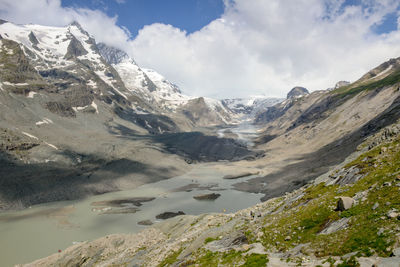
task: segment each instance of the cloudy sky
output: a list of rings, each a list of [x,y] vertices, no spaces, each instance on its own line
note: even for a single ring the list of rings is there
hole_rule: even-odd
[[[224,0],[30,0],[0,0],[0,17],[16,23],[34,23],[47,25],[62,26],[76,20],[99,41],[124,49],[143,67],[154,69],[180,86],[184,93],[191,95],[200,95],[219,98],[234,97],[245,97],[249,95],[283,96],[293,87],[298,85],[306,87],[311,91],[332,87],[339,80],[354,81],[367,71],[392,57],[400,57],[400,33],[399,28],[400,0]]]

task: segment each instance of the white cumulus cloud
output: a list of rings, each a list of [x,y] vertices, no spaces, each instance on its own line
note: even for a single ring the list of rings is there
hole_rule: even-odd
[[[138,63],[157,70],[178,83],[186,92],[198,95],[203,94],[216,97],[242,96],[260,94],[275,96],[284,96],[288,90],[297,85],[304,86],[313,91],[332,87],[337,80],[355,80],[371,68],[392,57],[400,56],[400,35],[398,31],[383,35],[377,35],[372,30],[373,26],[382,22],[386,14],[393,12],[393,8],[399,5],[399,1],[366,1],[363,5],[342,7],[343,1],[303,0],[296,1],[284,0],[234,0],[226,3],[225,13],[218,19],[196,32],[189,34],[171,26],[159,24],[154,24],[143,28],[132,42],[132,52]]]
[[[111,44],[120,48],[127,49],[127,42],[130,37],[130,33],[127,30],[116,25],[117,17],[110,17],[102,11],[98,10],[93,10],[85,8],[67,8],[62,6],[60,0],[0,0],[0,18],[19,24],[27,24],[31,23],[52,26],[64,26],[74,21],[78,21],[83,27],[87,31],[96,38],[97,42],[105,42]]]
[[[400,56],[400,31],[396,30],[386,34],[376,34],[373,30],[376,26],[382,24],[387,14],[393,13],[400,4],[400,0],[361,0],[359,5],[343,5],[345,0],[226,0],[224,14],[201,29],[191,34],[170,25],[157,23],[143,27],[133,40],[127,28],[117,26],[118,17],[109,17],[103,11],[80,8],[68,8],[62,7],[60,0],[0,0],[0,17],[18,23],[34,23],[60,26],[76,20],[99,41],[124,49],[143,67],[154,69],[179,85],[186,94],[201,95],[221,98],[230,97],[244,97],[248,95],[262,94],[270,96],[283,96],[294,86],[301,85],[312,91],[332,87],[337,80],[348,80],[353,81],[370,69],[390,58]]]

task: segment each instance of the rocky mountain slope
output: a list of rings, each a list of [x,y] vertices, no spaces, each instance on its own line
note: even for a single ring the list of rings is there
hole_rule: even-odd
[[[79,243],[64,251],[23,266],[61,266],[65,265],[100,266],[266,266],[398,266],[400,262],[400,204],[399,200],[400,184],[400,123],[398,122],[381,130],[368,138],[358,147],[359,151],[349,157],[347,162],[294,191],[233,214],[206,214],[199,216],[179,216],[165,221],[134,235],[112,235],[90,242]]]
[[[235,160],[255,154],[234,141],[207,135],[199,132],[195,135],[189,134],[199,126],[232,123],[236,116],[218,100],[184,96],[177,87],[155,72],[141,69],[122,51],[99,44],[76,22],[64,27],[51,27],[39,25],[18,25],[1,20],[0,29],[0,167],[0,209],[23,208],[34,204],[52,201],[79,198],[87,195],[132,188],[144,183],[152,182],[174,176],[190,169],[188,161]],[[200,140],[207,148],[202,148],[202,158],[194,157],[195,151],[187,152],[180,142],[187,134],[193,142]],[[213,152],[216,147],[229,147],[235,149],[226,149],[216,157]],[[169,138],[158,138],[166,133]]]
[[[112,235],[90,242],[84,242],[71,247],[62,252],[37,261],[26,266],[80,265],[85,266],[133,265],[144,266],[347,266],[399,266],[400,260],[400,94],[399,59],[392,59],[369,72],[356,82],[333,90],[320,91],[287,100],[288,106],[283,103],[278,104],[275,110],[281,110],[279,114],[268,117],[258,141],[257,148],[266,151],[266,156],[250,162],[239,161],[221,164],[219,168],[232,171],[237,175],[239,170],[244,168],[252,173],[258,172],[258,177],[234,185],[239,190],[264,193],[264,202],[233,214],[206,214],[199,216],[179,216],[153,226],[135,235]]]
[[[326,172],[332,167],[342,162],[349,155],[355,151],[357,146],[368,137],[381,129],[395,122],[400,117],[399,102],[399,69],[396,65],[399,59],[388,60],[392,66],[389,71],[379,76],[379,79],[371,80],[363,78],[351,84],[332,91],[315,91],[310,94],[287,102],[287,107],[285,101],[266,112],[267,123],[260,132],[257,148],[271,153],[266,153],[266,160],[258,163],[263,165],[266,170],[262,176],[237,185],[240,190],[261,192],[265,194],[264,200],[297,188],[308,181]],[[382,72],[389,63],[385,63],[370,72]],[[268,187],[262,187],[267,183]]]
[[[154,70],[140,68],[131,57],[122,51],[113,47],[109,47],[104,44],[99,44],[98,47],[100,52],[109,64],[113,66],[120,75],[130,94],[135,95],[149,103],[154,107],[153,112],[158,112],[162,114],[166,114],[178,121],[180,125],[189,124],[193,129],[193,126],[206,126],[227,124],[237,122],[237,117],[222,101],[201,97],[193,97],[182,94],[178,86],[172,83]]]
[[[291,108],[296,101],[296,99],[300,98],[309,94],[308,90],[303,87],[293,87],[289,92],[285,100],[279,103],[269,106],[264,107],[266,108],[256,110],[254,117],[254,123],[261,125],[267,123],[276,119],[283,115],[287,110]]]
[[[44,202],[78,198],[90,195],[130,188],[181,174],[189,169],[193,161],[224,161],[214,166],[236,175],[242,170],[258,176],[233,185],[238,190],[261,193],[265,202],[233,214],[207,214],[199,216],[180,216],[155,225],[136,235],[116,235],[78,244],[62,252],[34,262],[32,266],[108,266],[112,265],[179,266],[225,266],[240,265],[249,266],[320,265],[357,266],[357,261],[369,267],[373,264],[397,264],[400,260],[399,243],[400,107],[400,58],[387,61],[351,84],[342,83],[336,89],[308,93],[301,87],[293,88],[286,100],[264,110],[257,115],[255,121],[260,127],[254,151],[230,138],[219,138],[211,133],[216,129],[199,132],[187,132],[207,126],[232,123],[238,118],[229,107],[233,102],[184,96],[176,86],[154,71],[142,69],[122,51],[99,44],[76,23],[63,27],[48,27],[36,25],[18,25],[1,21],[0,28],[0,196],[0,209],[17,209]]]

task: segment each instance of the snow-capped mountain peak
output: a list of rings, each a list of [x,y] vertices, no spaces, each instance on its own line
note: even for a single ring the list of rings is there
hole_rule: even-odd
[[[106,61],[110,64],[118,64],[124,61],[129,60],[127,61],[132,61],[133,64],[136,64],[133,59],[130,58],[127,53],[119,49],[112,47],[105,45],[107,44],[101,43],[97,43],[97,49],[98,47],[100,53]]]
[[[12,40],[23,45],[23,49],[28,49],[27,53],[32,52],[35,54],[36,60],[42,61],[36,69],[47,69],[53,67],[58,67],[67,66],[73,64],[69,59],[74,56],[81,60],[88,60],[97,64],[101,64],[101,57],[96,51],[94,39],[76,22],[70,24],[64,27],[59,27],[45,26],[33,24],[23,25],[19,25],[8,22],[6,22],[0,25],[0,33],[4,38]]]
[[[162,75],[154,70],[150,69],[140,68],[133,59],[130,58],[127,54],[120,50],[100,43],[98,47],[105,60],[114,67],[121,77],[126,87],[131,94],[138,96],[158,107],[161,113],[173,112],[174,116],[180,113],[195,123],[208,124],[212,121],[211,124],[220,123],[229,123],[236,119],[236,115],[226,106],[219,100],[203,97],[194,97],[183,94],[178,86],[167,79]]]
[[[47,91],[61,94],[64,98],[56,103],[46,104],[48,109],[73,116],[84,108],[97,105],[93,100],[101,101],[106,105],[112,105],[117,103],[125,108],[129,106],[135,114],[151,113],[173,117],[186,125],[203,125],[225,123],[229,123],[235,115],[218,100],[207,99],[198,103],[194,100],[199,98],[182,94],[179,87],[154,70],[140,68],[133,59],[123,51],[103,44],[96,44],[95,39],[76,22],[63,27],[57,27],[37,25],[18,25],[8,22],[0,23],[0,35],[4,38],[0,42],[0,49],[14,47],[21,57],[25,57],[27,64],[31,66],[26,80],[27,84],[48,83]],[[28,94],[32,90],[37,94],[40,89],[27,89]],[[13,85],[8,85],[14,87],[19,86],[17,82]],[[11,48],[10,53],[14,53]],[[201,114],[196,112],[201,110]]]
[[[169,81],[162,75],[153,70],[149,69],[140,68],[133,59],[129,57],[126,53],[119,49],[100,43],[98,46],[100,52],[108,63],[110,63],[117,71],[120,75],[130,93],[134,94],[146,99],[147,101],[158,104],[162,109],[175,110],[180,106],[185,104],[188,100],[194,98],[182,94],[178,86]]]

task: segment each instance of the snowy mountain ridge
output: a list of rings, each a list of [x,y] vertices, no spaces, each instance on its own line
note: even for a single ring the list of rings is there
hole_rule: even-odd
[[[229,109],[233,111],[237,114],[242,116],[253,117],[259,112],[260,112],[285,100],[281,98],[275,98],[269,97],[262,95],[255,95],[248,98],[243,98],[225,99],[222,101]]]
[[[60,83],[65,88],[76,86],[68,95],[74,95],[75,100],[82,93],[90,100],[98,99],[109,105],[113,102],[110,98],[114,98],[119,104],[130,107],[135,114],[152,114],[165,115],[182,124],[184,130],[198,125],[202,121],[201,125],[228,124],[236,120],[236,115],[218,100],[204,98],[205,101],[196,102],[196,108],[190,106],[198,97],[183,95],[178,86],[169,81],[165,77],[153,70],[140,68],[132,57],[123,51],[95,41],[78,23],[74,22],[64,27],[58,27],[35,25],[17,25],[3,20],[0,25],[0,35],[6,42],[11,41],[16,42],[32,66],[30,75],[34,77],[34,81],[27,81],[28,84],[46,81],[52,83],[56,82],[56,91],[64,95],[67,91],[60,91],[58,87]],[[69,113],[80,112],[89,106],[93,106],[98,103],[86,103],[89,101],[73,100],[72,109]],[[21,86],[15,84],[9,85],[2,83],[0,86]],[[145,127],[152,131],[152,129],[144,124]],[[26,88],[28,94],[31,89]],[[101,105],[97,111],[101,110]]]
[[[215,120],[226,124],[233,123],[237,123],[238,118],[236,112],[230,109],[223,101],[206,97],[200,97],[190,96],[183,94],[178,86],[168,80],[162,75],[152,69],[140,68],[135,61],[124,52],[116,48],[109,47],[103,44],[98,45],[100,52],[119,73],[127,88],[133,94],[135,94],[158,106],[162,111],[176,112],[183,111],[186,115],[188,111],[192,114],[193,108],[189,105],[196,102],[196,113],[199,113],[199,103],[203,104],[202,109],[206,109],[206,112],[211,112],[216,114]],[[120,60],[111,60],[116,58],[120,58]],[[200,98],[203,101],[195,101]]]
[[[20,44],[22,49],[34,62],[34,68],[38,71],[52,72],[65,71],[73,75],[79,72],[83,77],[82,81],[101,98],[118,95],[124,99],[131,102],[130,106],[135,113],[142,114],[158,113],[167,115],[172,114],[188,119],[195,125],[201,121],[205,125],[209,124],[206,119],[200,117],[209,116],[213,124],[224,124],[237,123],[239,118],[244,115],[251,116],[281,101],[281,99],[262,96],[254,96],[244,99],[232,99],[218,100],[202,96],[202,101],[194,101],[200,97],[184,95],[179,87],[154,70],[142,68],[125,51],[100,43],[96,44],[95,40],[78,23],[74,22],[64,27],[56,27],[36,25],[18,25],[8,22],[3,22],[0,26],[0,34],[3,38],[12,40]],[[89,105],[76,106],[74,110],[78,113],[85,107]],[[82,66],[88,66],[95,76],[86,74],[89,72]],[[105,91],[98,89],[105,86],[111,88]],[[76,67],[78,61],[84,65]]]
[[[124,52],[116,48],[109,47],[103,43],[98,45],[101,54],[117,71],[119,73],[127,88],[130,92],[146,99],[147,101],[158,104],[160,108],[170,111],[175,111],[185,105],[191,100],[198,98],[199,97],[184,95],[178,86],[168,80],[162,75],[152,69],[140,68],[135,61]],[[205,103],[211,111],[223,110],[227,114],[232,112],[219,100],[206,97],[203,97]]]

